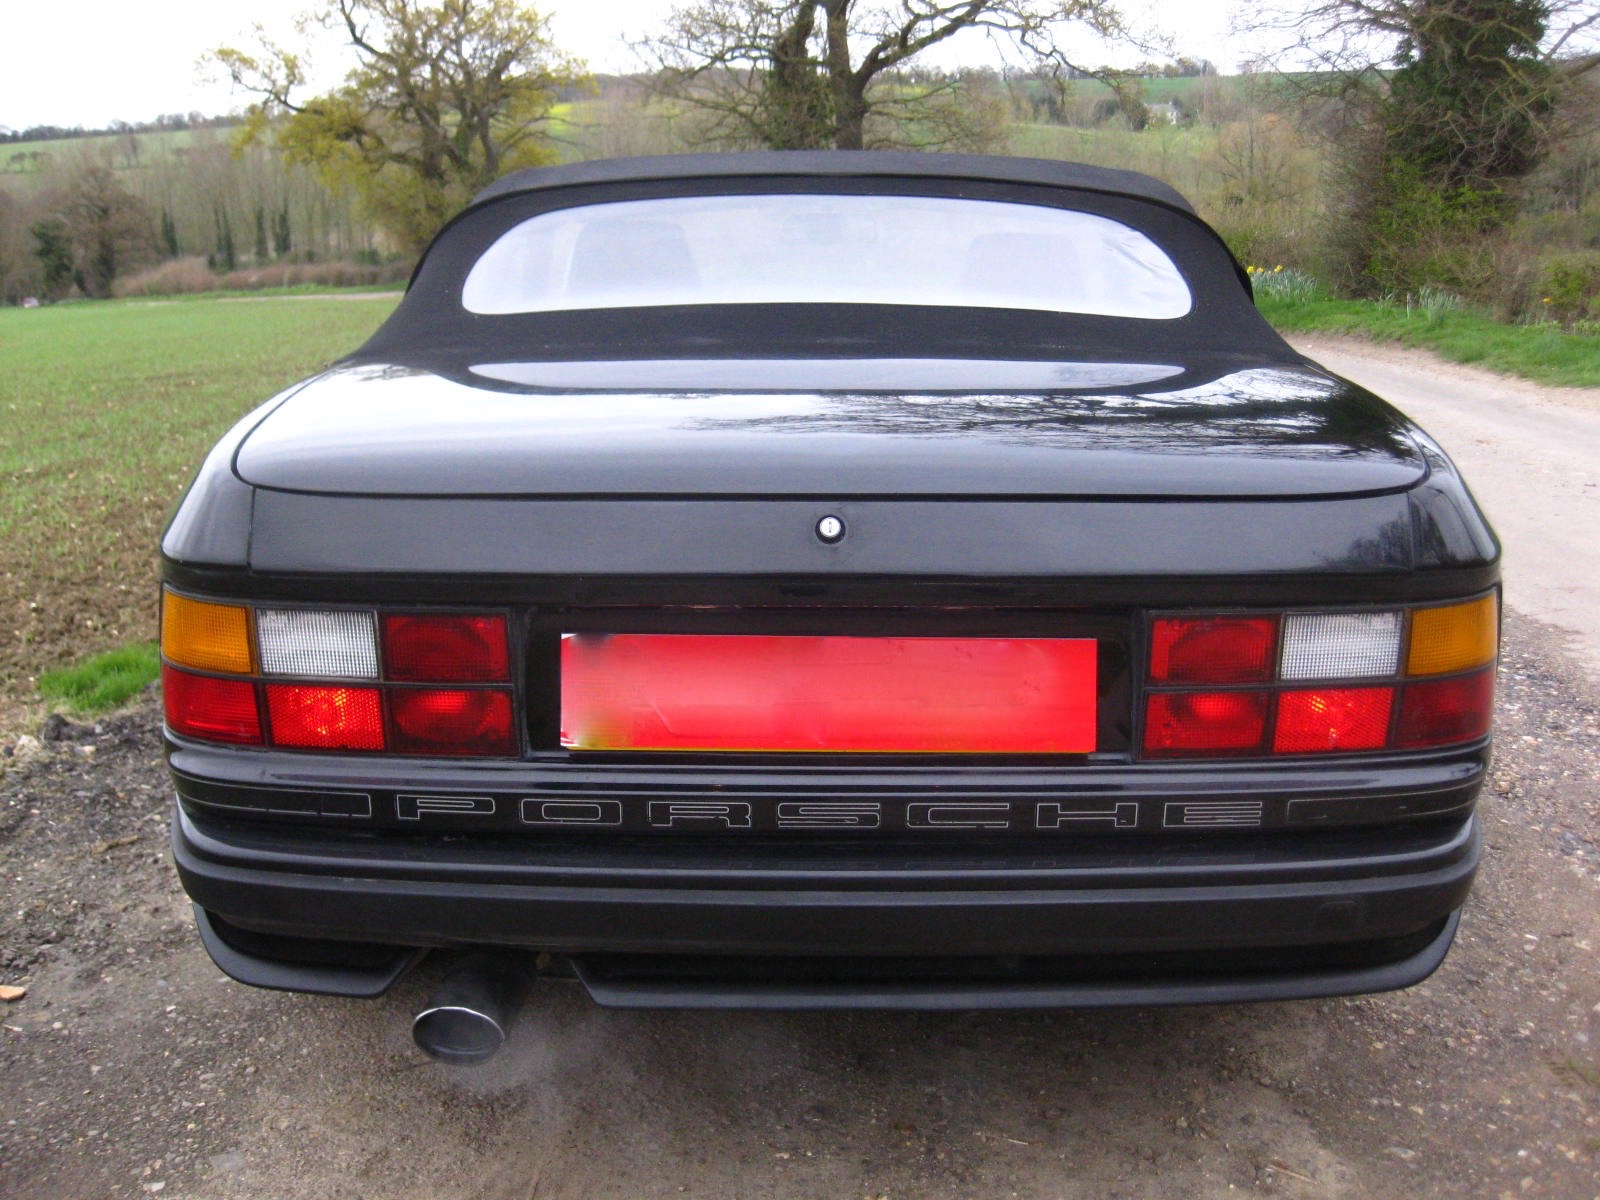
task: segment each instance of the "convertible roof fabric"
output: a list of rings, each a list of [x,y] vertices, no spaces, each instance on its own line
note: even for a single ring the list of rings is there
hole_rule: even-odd
[[[963,358],[1170,364],[1190,371],[1217,372],[1272,362],[1304,362],[1261,318],[1252,301],[1248,276],[1213,229],[1169,185],[1132,172],[1035,159],[900,152],[805,151],[686,155],[599,161],[518,172],[486,189],[439,233],[417,266],[406,295],[390,319],[348,361],[408,366],[469,378],[472,364],[665,358]],[[627,200],[768,193],[940,197],[1002,201],[1078,210],[1111,218],[1147,235],[1177,264],[1194,298],[1189,313],[1174,319],[1146,319],[962,306],[801,303],[710,304],[492,314],[471,313],[463,306],[462,287],[474,264],[497,239],[520,222],[557,209]]]
[[[1004,156],[944,154],[901,151],[765,151],[755,152],[658,156],[609,159],[518,171],[488,186],[473,199],[473,207],[515,193],[564,187],[628,181],[753,176],[861,176],[962,179],[1038,184],[1137,197],[1165,204],[1191,214],[1194,210],[1182,195],[1162,181],[1134,172],[1067,162]]]

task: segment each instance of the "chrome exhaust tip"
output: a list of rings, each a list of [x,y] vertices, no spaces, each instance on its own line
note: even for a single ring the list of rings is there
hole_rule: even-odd
[[[428,1003],[413,1020],[412,1033],[416,1044],[433,1059],[452,1065],[464,1066],[479,1065],[493,1056],[503,1046],[526,989],[525,975],[506,959],[477,954],[462,961],[446,977]]]

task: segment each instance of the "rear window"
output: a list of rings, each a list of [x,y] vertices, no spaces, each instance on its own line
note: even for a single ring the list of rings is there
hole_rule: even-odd
[[[487,315],[679,305],[806,303],[998,308],[1159,320],[1184,317],[1193,303],[1185,279],[1167,254],[1142,232],[1104,216],[1037,205],[935,197],[767,194],[754,196],[699,196],[600,204],[550,211],[522,222],[497,239],[473,266],[463,287],[462,304],[471,313]]]

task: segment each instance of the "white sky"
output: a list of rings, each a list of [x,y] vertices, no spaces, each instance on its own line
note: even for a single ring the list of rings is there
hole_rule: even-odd
[[[115,120],[141,122],[169,113],[221,114],[245,106],[249,97],[231,93],[226,83],[206,82],[196,60],[207,50],[221,44],[246,45],[251,24],[258,22],[292,40],[292,17],[308,7],[308,0],[247,0],[237,5],[215,0],[64,0],[59,6],[39,0],[10,0],[0,8],[0,43],[7,51],[0,75],[0,125],[18,129],[39,125],[102,127]],[[532,6],[550,16],[558,46],[587,60],[592,71],[626,71],[638,65],[622,40],[649,34],[672,4],[665,0],[535,0]],[[1171,37],[1185,56],[1209,59],[1230,73],[1250,50],[1229,32],[1230,14],[1241,0],[1123,0],[1124,13]],[[943,65],[965,62],[998,64],[997,53],[982,37],[952,38],[938,61]],[[1096,66],[1115,58],[1110,49],[1090,41],[1074,49],[1087,62]],[[332,49],[316,57],[329,82],[337,80],[346,65]]]

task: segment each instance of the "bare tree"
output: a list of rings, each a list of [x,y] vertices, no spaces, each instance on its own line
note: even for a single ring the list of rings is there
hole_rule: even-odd
[[[702,0],[673,10],[663,33],[637,46],[656,66],[658,93],[698,112],[704,120],[703,139],[715,143],[783,149],[823,148],[856,149],[885,144],[964,145],[973,142],[971,115],[986,120],[987,109],[973,110],[971,81],[952,74],[932,85],[915,83],[906,75],[914,58],[966,30],[981,31],[1007,43],[1053,80],[1089,73],[1072,64],[1061,44],[1064,31],[1085,29],[1106,39],[1129,37],[1119,12],[1109,0]]]

